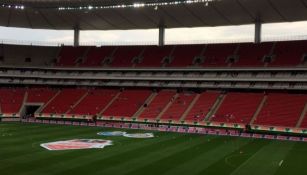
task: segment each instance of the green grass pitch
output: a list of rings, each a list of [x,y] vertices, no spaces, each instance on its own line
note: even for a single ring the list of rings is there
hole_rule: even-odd
[[[137,175],[182,175],[180,174],[192,175],[288,175],[292,174],[299,175],[307,174],[307,143],[298,142],[278,141],[232,137],[195,135],[174,133],[155,132],[155,138],[147,139],[137,139],[121,137],[107,137],[95,135],[100,131],[110,131],[113,129],[101,128],[31,124],[7,123],[0,123],[0,175],[37,175],[41,174],[48,175]],[[101,139],[108,139],[113,141],[114,145],[101,149],[78,150],[62,151],[49,151],[41,147],[40,144],[51,141],[56,141],[76,138]],[[130,133],[142,131],[129,130]]]

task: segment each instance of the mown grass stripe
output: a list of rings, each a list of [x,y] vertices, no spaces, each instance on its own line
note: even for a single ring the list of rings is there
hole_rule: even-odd
[[[306,149],[307,147],[306,143],[299,142],[295,142],[294,145],[287,155],[288,156],[285,156],[282,166],[273,174],[278,175],[287,175],[291,174],[296,175],[303,174],[307,174],[307,168],[306,164],[307,160],[307,153]]]
[[[253,174],[276,175],[299,174],[307,174],[306,166],[307,158],[307,150],[306,143],[287,142],[231,137],[197,135],[173,133],[155,132],[156,137],[152,139],[133,139],[122,137],[103,137],[95,134],[100,131],[124,130],[126,129],[116,129],[96,127],[65,126],[61,125],[30,124],[16,123],[4,124],[0,123],[0,133],[13,133],[20,136],[18,137],[0,136],[0,175],[23,175],[42,174],[46,175],[65,174],[86,174],[90,175],[101,174],[105,175],[112,174],[120,175],[123,174],[130,175],[145,174],[161,174],[170,175],[187,174],[191,175],[202,174],[232,175],[247,174],[251,174],[250,168]],[[64,151],[48,151],[40,147],[38,144],[53,141],[72,139],[77,138],[91,138],[110,139],[114,141],[114,146],[106,147],[105,149]],[[126,130],[131,133],[144,132],[137,130]],[[282,166],[276,166],[282,158],[284,160]]]
[[[54,141],[70,139],[76,138],[77,137],[73,135],[77,135],[78,137],[87,136],[90,134],[93,134],[93,131],[87,130],[89,131],[78,130],[72,131],[74,132],[65,133],[63,129],[61,129],[56,132],[52,132],[52,134],[47,134],[47,139],[45,134],[44,132],[44,136],[42,136],[36,135],[35,139],[31,139],[31,143],[27,140],[24,140],[20,138],[19,139],[19,140],[23,141],[16,145],[12,145],[5,149],[3,149],[4,153],[1,154],[1,156],[0,163],[6,161],[14,161],[18,160],[19,157],[25,158],[27,156],[30,158],[39,154],[45,154],[46,150],[45,149],[40,147],[41,142],[42,143],[46,143],[50,141]],[[33,149],[33,147],[37,147],[39,149]],[[26,149],[20,149],[21,146]],[[58,133],[61,137],[57,137]],[[56,140],[52,137],[56,137],[57,139]],[[13,157],[13,159],[10,158]]]
[[[189,142],[190,146],[182,149],[180,150],[175,150],[160,157],[158,156],[153,160],[155,161],[149,161],[140,165],[132,167],[130,171],[124,172],[122,173],[125,174],[135,174],[135,175],[144,173],[144,171],[148,173],[145,174],[161,174],[169,169],[173,167],[175,167],[183,163],[190,158],[200,154],[203,152],[207,152],[211,150],[213,147],[218,146],[218,145],[223,143],[224,138],[222,137],[216,137],[213,139],[209,137],[205,136],[201,138],[197,144],[193,144],[193,141]]]
[[[293,146],[295,144],[292,142],[288,143],[274,142],[269,143],[271,144],[266,145],[253,155],[247,160],[239,166],[236,170],[231,173],[231,175],[239,175],[243,174],[256,175],[262,174],[260,175],[270,175],[275,173],[279,167],[280,160],[281,162],[289,152]],[[251,170],[258,170],[256,171],[249,171]]]
[[[120,149],[119,148],[115,149],[111,146],[106,148],[102,150],[92,150],[70,151],[60,151],[64,154],[59,153],[62,157],[48,158],[43,159],[51,164],[40,164],[39,160],[30,163],[37,163],[41,165],[40,166],[32,168],[31,171],[24,172],[23,174],[47,173],[51,170],[55,175],[57,171],[65,171],[69,172],[77,167],[81,165],[88,165],[95,164],[95,162],[115,156],[119,155],[121,158],[126,152],[131,151],[136,151],[141,148],[151,144],[156,141],[158,143],[162,143],[174,137],[172,134],[168,136],[162,137],[154,141],[153,139],[144,140],[144,139],[137,141],[131,141],[131,144],[119,145]],[[70,155],[74,155],[73,159],[69,159]],[[65,163],[62,167],[63,163],[62,160],[65,160]],[[71,166],[64,166],[69,164]]]
[[[233,152],[239,148],[252,141],[249,139],[236,138],[228,137],[220,137],[224,139],[218,145],[212,144],[211,146],[212,148],[207,151],[198,154],[185,160],[185,161],[177,166],[171,168],[163,173],[164,174],[190,174],[188,173],[196,174],[200,172],[205,168],[210,166],[224,157],[224,156]],[[201,148],[204,149],[208,149],[205,147]]]
[[[95,169],[97,170],[106,168],[113,166],[119,165],[128,161],[133,158],[138,157],[138,155],[143,155],[154,150],[157,146],[162,145],[165,147],[178,143],[185,137],[184,135],[173,137],[175,136],[170,136],[166,135],[163,140],[164,141],[160,141],[160,139],[155,139],[155,141],[153,141],[146,145],[137,145],[140,147],[136,148],[132,148],[135,147],[130,145],[128,149],[124,150],[120,153],[111,155],[102,155],[101,158],[93,161],[91,159],[88,163],[82,164],[78,164],[78,160],[75,161],[76,165],[74,167],[64,171],[61,171],[55,174],[61,174],[69,172],[76,172],[86,173],[86,169],[89,168],[95,168],[98,164],[99,166],[100,164],[99,169]],[[116,144],[114,147],[110,147],[110,151],[116,149]],[[134,139],[130,140],[133,142]]]
[[[256,152],[264,146],[269,143],[271,142],[267,140],[263,140],[255,139],[253,140],[247,144],[240,147],[233,152],[227,155],[226,155],[217,162],[206,168],[202,171],[196,174],[202,175],[200,174],[230,174],[238,167]],[[232,163],[230,164],[225,161],[225,160],[230,157],[234,157],[232,159]],[[219,168],[222,167],[224,168]]]
[[[188,150],[193,150],[201,145],[207,140],[201,137],[196,137],[188,139],[186,139],[186,136],[175,141],[163,145],[159,145],[156,147],[152,148],[148,148],[148,147],[144,149],[140,152],[135,153],[137,154],[130,155],[128,159],[118,159],[121,161],[114,161],[114,165],[111,161],[110,165],[102,167],[93,174],[112,174],[117,173],[124,174],[127,172],[132,171],[136,169],[141,166],[142,166],[156,162],[160,162],[163,158],[169,157],[173,155],[177,155],[182,153]],[[212,138],[212,142],[217,143],[221,139],[217,137],[213,137],[215,138]]]

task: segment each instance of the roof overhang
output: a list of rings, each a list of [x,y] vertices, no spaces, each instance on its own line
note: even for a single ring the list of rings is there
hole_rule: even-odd
[[[77,1],[65,0],[2,0],[0,3],[12,5],[12,4],[25,6],[24,10],[5,7],[0,7],[0,26],[29,28],[38,29],[47,29],[66,30],[73,29],[76,25],[82,30],[117,30],[140,29],[149,29],[156,28],[162,24],[168,28],[197,27],[239,25],[252,24],[259,19],[263,23],[291,22],[307,20],[307,0],[218,0],[211,2],[207,5],[204,3],[196,3],[172,5],[154,6],[149,6],[138,8],[133,8],[129,7],[125,8],[84,9],[64,10],[59,10],[58,7],[101,6],[109,6],[121,4],[132,4],[136,2],[135,0],[81,0]],[[143,3],[161,2],[154,0],[139,0]],[[173,2],[171,0],[161,1],[166,2]]]

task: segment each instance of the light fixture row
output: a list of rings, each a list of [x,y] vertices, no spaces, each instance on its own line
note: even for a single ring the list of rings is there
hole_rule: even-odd
[[[1,7],[4,8],[15,9],[24,10],[25,8],[25,6],[23,5],[16,5],[2,4]]]
[[[131,8],[135,8],[152,7],[156,10],[161,6],[181,5],[188,4],[193,4],[202,3],[206,6],[208,6],[210,2],[217,1],[219,0],[177,0],[175,1],[156,2],[146,3],[142,3],[124,4],[112,5],[108,5],[102,6],[104,5],[96,6],[91,5],[85,6],[79,6],[77,7],[73,6],[49,7],[51,8],[46,7],[46,9],[56,9],[61,11],[68,10],[89,10],[108,9],[114,9]],[[23,10],[27,7],[23,5],[18,5],[2,4],[0,7],[5,8],[14,9]]]
[[[147,3],[142,3],[124,4],[113,5],[101,6],[94,6],[88,5],[90,6],[71,7],[59,7],[58,10],[86,10],[105,9],[114,9],[131,8],[136,8],[151,7],[155,7],[155,9],[160,6],[180,5],[186,4],[190,4],[203,3],[207,6],[208,6],[210,2],[216,1],[218,0],[184,0],[180,1],[176,0],[178,1],[159,2]]]

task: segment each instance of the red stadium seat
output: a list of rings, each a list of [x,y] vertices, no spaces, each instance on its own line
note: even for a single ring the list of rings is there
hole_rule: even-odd
[[[171,63],[168,65],[166,66],[173,67],[181,67],[192,66],[193,64],[194,58],[197,56],[201,56],[201,53],[202,51],[205,47],[205,45],[184,45],[182,46],[176,46],[174,53],[172,55],[173,59]]]
[[[204,56],[204,62],[202,65],[202,66],[207,67],[227,67],[228,65],[227,61],[228,57],[234,55],[235,51],[238,46],[237,44],[210,44],[212,45],[208,45],[205,51]]]
[[[0,91],[0,105],[1,113],[6,114],[18,114],[20,110],[23,103],[24,97],[26,91],[25,89],[17,88],[1,88]]]
[[[264,64],[263,60],[264,56],[269,55],[273,47],[273,43],[271,42],[269,42],[267,43],[256,44],[252,43],[244,43],[240,44],[240,46],[239,50],[237,54],[238,55],[238,59],[236,63],[235,61],[232,66],[233,67],[262,67],[265,65]]]
[[[143,47],[135,46],[120,46],[122,47],[118,47],[113,57],[113,59],[111,65],[113,67],[132,67],[133,63],[133,58],[138,57],[141,53],[143,49]]]
[[[64,114],[70,110],[77,101],[85,94],[87,90],[83,89],[64,89],[46,106],[45,106],[41,113],[46,114]]]
[[[161,90],[149,105],[148,103],[148,105],[143,112],[139,117],[141,119],[156,119],[158,116],[162,111],[168,103],[169,103],[176,93],[175,91],[166,90],[162,90],[162,92]]]
[[[173,46],[166,46],[162,47],[154,46],[145,46],[145,50],[142,56],[142,60],[138,65],[137,63],[136,67],[160,67],[162,66],[162,62],[164,58],[165,57],[170,56],[170,54],[173,48]]]
[[[268,99],[254,123],[255,124],[272,126],[276,126],[295,127],[297,123],[305,105],[307,101],[307,96],[305,95],[293,94],[289,94],[273,93],[268,95]]]
[[[284,42],[277,42],[274,52],[274,56],[271,64],[269,64],[269,66],[288,67],[290,66],[291,67],[299,65],[302,61],[304,54],[307,54],[307,42],[305,41],[288,41]]]
[[[161,117],[161,120],[168,120],[179,121],[185,111],[189,106],[189,105],[192,101],[195,96],[195,94],[191,93],[180,93],[177,98],[173,99],[172,102],[171,106],[169,107]]]
[[[150,90],[124,90],[105,112],[101,115],[111,117],[126,117],[130,118],[136,113],[139,108],[143,106],[147,98],[150,96],[151,92]]]
[[[65,46],[64,48],[63,46],[59,55],[59,59],[57,63],[56,62],[56,66],[72,67],[77,65],[77,59],[82,58],[80,57],[84,56],[86,49],[88,49],[88,47],[71,47]]]
[[[80,64],[81,67],[97,67],[102,66],[102,63],[105,58],[111,55],[113,51],[116,48],[112,47],[91,47],[86,57],[86,58],[83,63]]]
[[[217,99],[220,94],[219,92],[203,92],[192,108],[189,112],[185,119],[187,121],[203,121],[210,110],[213,106]]]
[[[210,120],[216,122],[233,123],[239,123],[248,124],[251,120],[256,111],[260,104],[264,96],[262,93],[228,93],[225,98],[215,115],[216,116]]]
[[[115,97],[118,92],[117,90],[111,90],[105,89],[107,90],[101,89],[94,90],[96,89],[92,90],[89,90],[89,91],[86,97],[67,114],[82,115],[95,115],[97,114],[104,109],[111,100]]]
[[[47,88],[31,88],[27,90],[28,94],[27,101],[29,103],[47,103],[58,91],[58,90]]]

